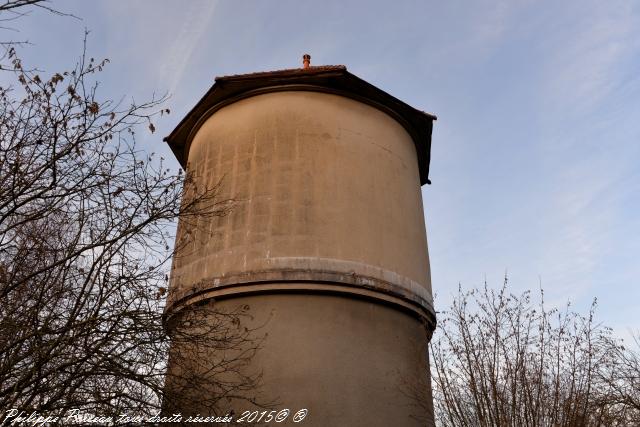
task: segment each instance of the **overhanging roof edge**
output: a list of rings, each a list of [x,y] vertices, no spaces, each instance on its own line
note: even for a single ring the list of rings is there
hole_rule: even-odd
[[[411,135],[417,150],[421,184],[431,183],[428,177],[429,172],[432,123],[438,117],[416,109],[346,70],[344,66],[331,66],[308,70],[297,69],[218,77],[213,85],[164,140],[168,143],[181,166],[186,169],[186,161],[190,139],[201,123],[223,105],[223,106],[241,99],[263,93],[287,90],[305,90],[327,92],[349,97],[369,104],[389,114],[403,125]]]

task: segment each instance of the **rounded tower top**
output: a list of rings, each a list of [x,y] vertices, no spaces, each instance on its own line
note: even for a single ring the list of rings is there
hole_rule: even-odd
[[[379,109],[398,121],[407,131],[415,144],[421,185],[430,184],[429,171],[432,126],[436,116],[416,109],[351,73],[342,65],[310,66],[310,54],[304,54],[303,59],[303,68],[291,69],[216,77],[214,85],[181,121],[165,140],[169,145],[180,164],[185,170],[191,141],[201,125],[214,113],[223,107],[242,99],[271,92],[292,91],[305,91],[330,93],[354,99]]]

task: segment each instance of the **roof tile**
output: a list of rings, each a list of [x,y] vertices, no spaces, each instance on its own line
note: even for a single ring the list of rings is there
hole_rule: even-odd
[[[295,68],[278,70],[257,72],[242,74],[237,74],[215,77],[215,81],[220,81],[228,79],[257,78],[262,77],[287,76],[309,74],[313,74],[321,72],[334,71],[345,71],[348,69],[343,65],[325,65],[321,66],[311,66],[307,68]]]

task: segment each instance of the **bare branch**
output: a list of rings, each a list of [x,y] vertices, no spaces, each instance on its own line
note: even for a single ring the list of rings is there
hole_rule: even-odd
[[[508,293],[506,277],[503,287],[496,291],[486,286],[466,292],[460,290],[450,310],[441,315],[439,327],[431,344],[433,371],[435,414],[440,426],[624,426],[640,424],[640,356],[621,346],[621,342],[613,336],[611,329],[595,322],[596,301],[585,316],[571,311],[569,304],[562,310],[545,308],[542,290],[538,303],[533,303],[529,293],[515,295]]]

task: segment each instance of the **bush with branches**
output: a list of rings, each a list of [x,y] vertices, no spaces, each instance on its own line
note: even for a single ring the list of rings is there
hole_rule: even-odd
[[[434,405],[438,426],[536,426],[623,426],[640,425],[640,387],[640,355],[622,345],[609,328],[595,321],[595,300],[586,316],[573,312],[569,304],[562,310],[546,308],[542,290],[539,300],[534,303],[529,292],[518,295],[508,293],[506,278],[503,287],[497,291],[486,287],[465,292],[460,289],[449,311],[440,314],[438,327],[431,345],[432,371],[434,391]]]

